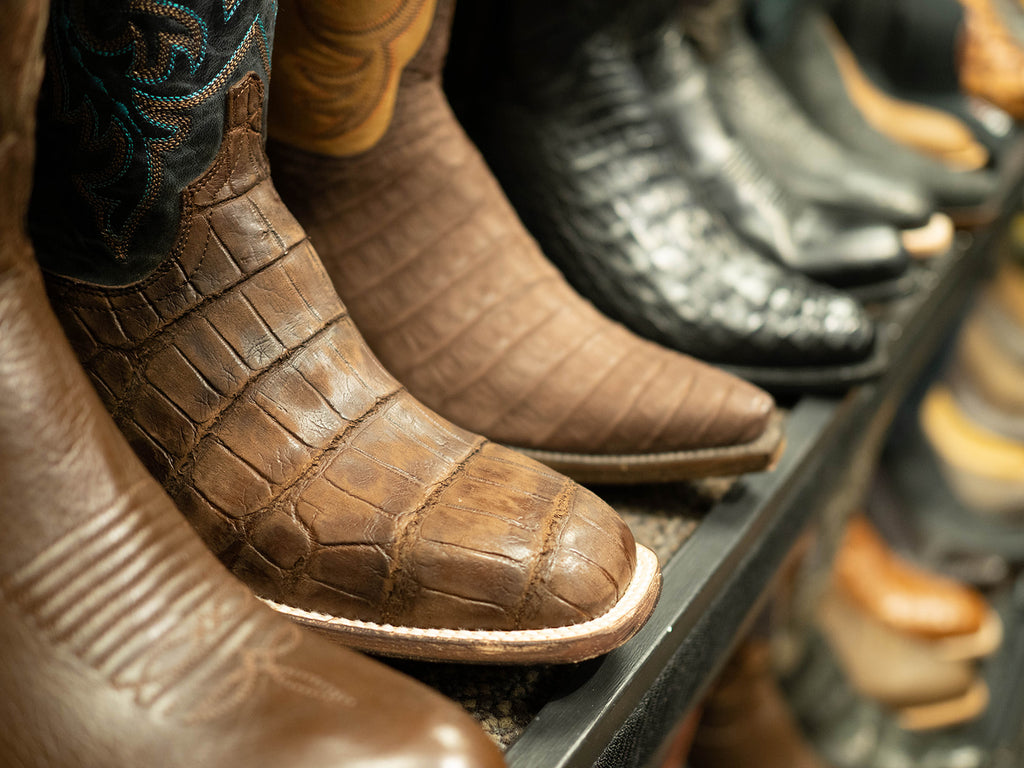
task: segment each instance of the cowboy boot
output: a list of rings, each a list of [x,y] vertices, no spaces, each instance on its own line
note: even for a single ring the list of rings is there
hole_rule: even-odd
[[[856,153],[867,166],[879,166],[921,185],[932,195],[938,205],[959,224],[966,226],[984,223],[995,217],[993,197],[998,190],[999,178],[991,170],[957,171],[934,159],[917,154],[876,131],[866,120],[850,99],[844,87],[835,55],[835,45],[841,38],[834,24],[819,8],[807,7],[797,18],[788,40],[772,52],[771,58],[776,70],[801,106],[820,127]]]
[[[281,195],[308,231],[351,314],[382,362],[414,395],[460,425],[521,449],[578,479],[595,482],[676,479],[765,468],[780,447],[780,434],[769,396],[732,376],[644,341],[602,316],[575,292],[546,259],[520,223],[485,164],[456,121],[441,89],[441,74],[455,2],[415,3],[399,0],[385,4],[295,2],[282,4],[270,124],[270,153]],[[419,53],[409,61],[409,48],[423,40]],[[426,38],[409,35],[430,25]]]
[[[0,764],[22,768],[107,768],[215,766],[223,768],[421,766],[501,766],[501,754],[465,713],[434,692],[365,657],[331,645],[272,612],[221,567],[132,454],[89,385],[49,308],[23,225],[31,177],[34,105],[41,75],[45,4],[37,0],[3,0],[0,51],[0,229],[0,510],[6,535],[0,562]]]
[[[873,620],[909,637],[926,639],[939,655],[950,660],[985,657],[994,653],[1002,642],[1003,628],[999,615],[977,591],[951,579],[930,572],[903,560],[891,549],[863,515],[856,515],[849,523],[835,559],[834,570],[835,589]]]
[[[884,351],[876,345],[873,325],[857,302],[787,270],[741,240],[706,199],[702,186],[692,180],[652,102],[652,95],[635,62],[634,41],[655,10],[648,4],[605,4],[576,0],[570,3],[521,2],[502,4],[507,20],[495,35],[496,73],[489,88],[471,93],[481,127],[477,134],[485,154],[528,227],[575,287],[607,314],[654,341],[723,366],[759,384],[776,388],[838,387],[877,374],[884,366]]]
[[[690,13],[683,17],[687,32],[693,35],[710,61],[710,85],[722,116],[748,149],[793,193],[824,206],[881,218],[903,228],[921,226],[928,221],[933,206],[930,198],[920,186],[878,169],[866,167],[863,161],[813,124],[778,79],[738,18],[720,15],[717,24],[706,23],[707,15]],[[769,3],[757,3],[758,10],[774,7]],[[788,16],[780,13],[782,21],[788,21]]]
[[[849,213],[837,214],[790,193],[726,126],[711,95],[708,67],[695,46],[682,35],[678,13],[673,13],[643,33],[637,41],[637,60],[651,94],[655,111],[663,120],[690,173],[701,182],[710,199],[730,224],[747,240],[791,269],[832,285],[869,291],[875,296],[891,296],[909,264],[897,230],[884,221]]]
[[[416,657],[514,661],[571,661],[608,651],[638,629],[652,609],[660,579],[654,554],[637,546],[622,521],[596,496],[533,461],[450,424],[421,405],[388,375],[367,349],[302,229],[281,202],[270,179],[261,133],[274,7],[269,0],[162,5],[63,0],[54,5],[40,134],[47,152],[37,169],[31,221],[52,301],[75,348],[119,427],[195,528],[231,571],[282,612],[364,649]]]

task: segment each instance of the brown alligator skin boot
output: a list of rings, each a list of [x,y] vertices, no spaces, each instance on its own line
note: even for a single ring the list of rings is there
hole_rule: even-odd
[[[519,449],[584,482],[633,482],[681,479],[764,469],[781,449],[781,429],[770,397],[750,384],[687,357],[642,340],[602,315],[572,289],[528,235],[481,157],[459,126],[444,97],[440,78],[454,4],[451,0],[435,3],[397,0],[373,4],[292,0],[281,3],[270,132],[275,179],[286,202],[306,228],[358,326],[386,367],[422,401],[456,423]],[[403,56],[390,56],[393,42],[426,17],[434,22],[422,49],[402,72]],[[382,138],[365,152],[366,120]],[[390,125],[382,120],[395,104]]]
[[[31,175],[32,121],[42,64],[41,43],[46,5],[38,0],[0,0],[0,224],[0,512],[5,536],[0,559],[0,764],[7,768],[281,768],[370,768],[374,766],[474,766],[496,768],[504,764],[498,750],[463,711],[431,690],[365,657],[334,646],[268,610],[218,563],[131,452],[90,387],[49,308],[23,226]]]
[[[57,0],[50,35],[52,99],[45,88],[40,133],[47,141],[37,169],[31,221],[40,258],[49,270],[48,291],[74,347],[121,430],[197,531],[232,572],[280,611],[362,649],[411,657],[512,663],[573,661],[606,652],[634,634],[652,610],[661,579],[653,552],[637,546],[622,520],[593,494],[536,462],[453,426],[422,406],[388,375],[367,349],[304,233],[273,190],[261,137],[271,1],[238,2],[229,15],[218,0],[194,0],[192,7]],[[175,47],[190,54],[159,58],[147,45],[161,46],[183,25]],[[169,249],[161,251],[167,221],[177,222]],[[108,140],[85,142],[94,121]],[[139,150],[111,166],[110,151]]]

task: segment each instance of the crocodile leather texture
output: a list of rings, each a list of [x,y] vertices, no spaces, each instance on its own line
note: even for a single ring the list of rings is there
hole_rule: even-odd
[[[905,271],[908,261],[895,228],[881,222],[857,222],[847,213],[842,219],[788,193],[725,127],[711,98],[704,64],[675,24],[648,35],[641,45],[640,65],[651,91],[654,104],[686,158],[688,168],[732,226],[754,244],[796,271],[837,286],[891,279]]]
[[[753,42],[738,24],[733,23],[722,49],[709,66],[710,86],[721,115],[751,153],[755,155],[777,179],[796,195],[836,209],[879,218],[902,227],[916,227],[925,224],[931,212],[931,198],[922,188],[896,175],[889,175],[865,164],[863,160],[816,127],[809,119],[778,80]]]
[[[529,229],[578,290],[605,312],[643,336],[712,362],[762,366],[812,366],[861,360],[871,354],[874,330],[859,304],[787,271],[744,244],[702,200],[696,186],[690,182],[662,124],[654,113],[649,94],[624,42],[618,35],[598,33],[576,52],[572,68],[550,82],[547,90],[518,98],[513,87],[486,109],[492,124],[481,136],[485,155]]]
[[[748,768],[753,765],[769,768],[826,768],[801,732],[773,677],[768,649],[762,641],[750,640],[740,648],[729,662],[704,705],[703,715],[689,758],[691,768]]]
[[[223,148],[209,171],[186,189],[180,245],[156,274],[142,282],[115,290],[54,277],[48,288],[72,342],[122,431],[207,542],[229,568],[261,596],[302,609],[374,622],[429,627],[510,629],[558,626],[584,621],[609,609],[629,582],[635,562],[635,545],[622,520],[593,494],[528,459],[449,424],[419,404],[387,374],[362,341],[300,226],[282,205],[270,180],[261,137],[262,83],[253,73],[231,88]]]
[[[350,313],[379,359],[418,399],[458,424],[510,445],[582,453],[641,453],[746,443],[762,433],[773,408],[770,397],[740,379],[640,339],[603,316],[571,289],[526,232],[483,161],[454,118],[440,88],[440,69],[452,3],[442,2],[428,45],[403,76],[394,122],[374,150],[351,158],[330,158],[271,142],[274,178],[283,198],[308,232]]]
[[[995,193],[998,180],[996,174],[990,171],[956,171],[933,159],[918,154],[899,145],[876,131],[869,125],[850,100],[844,89],[841,77],[829,46],[829,35],[839,35],[830,19],[812,8],[802,15],[791,40],[772,60],[784,81],[802,106],[820,126],[872,163],[923,185],[933,196],[938,205],[945,208],[966,209],[982,206]]]
[[[433,20],[436,0],[359,0],[345,3],[310,0],[284,0],[278,17],[274,76],[276,109],[268,115],[270,133],[302,149],[329,155],[346,155],[365,150],[375,145],[390,124],[402,70],[423,43]]]
[[[49,307],[23,226],[31,175],[32,118],[41,69],[45,3],[26,0],[3,0],[0,33],[0,217],[0,371],[0,512],[5,530],[0,569],[0,764],[22,768],[138,768],[248,767],[349,768],[388,765],[446,766],[467,765],[495,768],[504,764],[496,748],[461,709],[428,689],[367,658],[333,646],[270,612],[218,563],[131,452],[91,388]]]

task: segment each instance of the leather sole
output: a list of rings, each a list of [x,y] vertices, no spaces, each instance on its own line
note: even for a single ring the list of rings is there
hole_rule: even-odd
[[[995,652],[1002,644],[1004,633],[1003,623],[1000,616],[994,609],[990,609],[986,615],[981,626],[975,632],[965,635],[959,635],[942,638],[935,641],[935,646],[938,654],[947,661],[962,661],[983,658],[988,656]]]
[[[801,366],[783,367],[773,367],[741,366],[718,364],[719,368],[745,379],[773,393],[833,393],[845,391],[851,386],[877,378],[887,370],[890,362],[886,328],[883,324],[879,324],[872,353],[863,360],[853,363],[805,367]]]
[[[644,625],[654,608],[661,589],[661,575],[657,557],[652,551],[638,544],[636,565],[632,580],[618,602],[603,615],[583,623],[558,627],[523,630],[476,630],[406,627],[354,620],[306,610],[265,600],[270,607],[300,624],[314,630],[343,645],[372,654],[428,661],[447,661],[488,664],[539,664],[579,662],[604,654],[623,644]]]
[[[963,694],[951,699],[929,704],[897,709],[897,720],[900,727],[908,731],[923,731],[950,727],[972,721],[981,715],[987,708],[990,697],[988,686],[983,680],[979,679]]]
[[[783,415],[777,411],[771,416],[765,431],[753,441],[745,444],[712,448],[633,455],[625,454],[617,455],[579,454],[517,448],[515,449],[580,483],[589,484],[634,484],[691,480],[708,477],[727,476],[772,469],[783,453],[785,445]]]

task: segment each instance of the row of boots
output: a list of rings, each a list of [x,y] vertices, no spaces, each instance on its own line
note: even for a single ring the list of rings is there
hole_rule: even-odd
[[[767,633],[763,626],[744,642],[719,678],[696,717],[700,720],[687,761],[666,762],[666,768],[729,768],[753,765],[810,768],[894,768],[901,766],[926,766],[930,768],[979,768],[987,763],[991,746],[964,729],[964,725],[982,716],[989,704],[989,690],[978,664],[997,652],[1003,639],[1002,618],[975,589],[913,565],[896,554],[863,515],[855,515],[844,532],[832,566],[810,593],[812,610],[806,626],[791,620]],[[792,599],[778,594],[779,604]]]
[[[734,5],[644,2],[626,11],[594,0],[499,7],[505,26],[481,72],[498,72],[470,117],[503,190],[449,108],[441,80],[454,9],[453,0],[286,0],[196,0],[192,3],[4,0],[0,41],[0,160],[6,182],[0,203],[0,486],[13,523],[1,567],[0,713],[15,726],[0,733],[0,753],[25,766],[130,765],[500,765],[500,754],[455,706],[366,658],[327,645],[308,629],[359,650],[430,660],[518,663],[578,662],[620,646],[646,622],[659,595],[659,564],[610,507],[576,481],[637,483],[768,469],[783,449],[782,419],[771,396],[736,374],[773,388],[838,387],[881,372],[886,353],[865,308],[839,288],[890,281],[907,269],[900,231],[929,223],[935,203],[961,214],[990,190],[986,172],[948,170],[947,198],[867,169],[834,200],[805,190],[836,187],[802,163],[806,188],[785,186],[769,171],[773,158],[754,153],[726,90],[749,79],[708,63],[723,55],[767,73]]]

